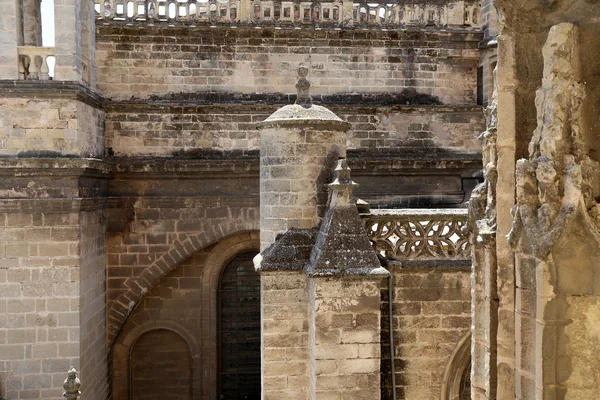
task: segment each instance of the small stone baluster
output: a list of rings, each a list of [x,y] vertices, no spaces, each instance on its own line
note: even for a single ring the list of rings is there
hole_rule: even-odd
[[[49,67],[47,62],[48,58],[48,56],[46,55],[42,55],[41,58],[42,62],[41,62],[39,79],[42,80],[48,80],[50,79],[49,74]]]
[[[26,72],[28,65],[25,63],[28,63],[28,57],[26,56],[19,56],[18,68],[19,72],[19,79],[24,80],[26,79]]]
[[[79,390],[81,383],[79,379],[76,375],[77,372],[74,367],[71,367],[68,372],[68,376],[63,383],[63,387],[65,391],[62,396],[68,400],[78,400],[78,397],[82,394]]]
[[[39,79],[38,62],[38,56],[34,55],[30,55],[32,56],[29,56],[28,75],[28,80],[37,80]]]

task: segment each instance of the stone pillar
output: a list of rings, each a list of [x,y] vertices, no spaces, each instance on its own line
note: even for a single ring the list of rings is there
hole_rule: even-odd
[[[497,130],[497,90],[493,94],[491,103],[486,110],[487,124],[487,130],[482,134],[483,144],[483,160],[485,181],[474,190],[469,203],[470,219],[473,223],[471,239],[472,249],[472,265],[471,286],[472,316],[471,377],[471,396],[473,400],[488,399],[495,399],[497,386],[496,379],[497,352],[496,347],[498,316],[496,240],[496,212],[497,154],[496,150]]]
[[[18,79],[18,59],[17,46],[23,45],[21,13],[20,0],[9,0],[0,2],[0,12],[1,16],[0,23],[0,79]]]
[[[590,399],[600,397],[596,376],[600,363],[596,355],[599,349],[600,337],[597,326],[600,319],[600,280],[597,273],[600,256],[600,206],[596,200],[599,193],[599,162],[590,158],[584,132],[588,127],[583,110],[586,99],[586,84],[582,82],[580,60],[580,30],[572,23],[561,23],[551,28],[542,51],[544,62],[542,85],[536,92],[537,125],[530,143],[528,157],[517,162],[516,173],[517,205],[510,240],[516,251],[516,294],[515,299],[517,362],[516,397],[524,399]]]
[[[55,80],[74,81],[92,85],[94,81],[92,67],[94,63],[95,30],[94,9],[93,2],[76,0],[62,0],[55,2],[54,12],[55,18]]]
[[[309,277],[309,338],[310,360],[310,399],[358,399],[363,398],[380,399],[380,345],[381,317],[380,313],[381,279],[389,276],[389,272],[382,267],[368,239],[352,195],[353,188],[359,186],[351,180],[346,160],[338,160],[335,179],[329,186],[331,191],[327,212],[317,234],[315,245],[312,250],[307,273]]]
[[[41,0],[22,0],[22,22],[24,45],[27,46],[42,46],[42,36],[41,13]]]
[[[327,199],[326,185],[338,158],[345,157],[346,132],[349,127],[348,123],[341,120],[328,109],[312,104],[308,91],[310,85],[306,79],[307,69],[302,66],[299,71],[301,77],[297,85],[299,92],[296,104],[283,107],[262,122],[260,138],[260,202],[261,206],[260,229],[261,252],[274,242],[277,235],[293,228],[309,229],[317,227],[323,215]]]

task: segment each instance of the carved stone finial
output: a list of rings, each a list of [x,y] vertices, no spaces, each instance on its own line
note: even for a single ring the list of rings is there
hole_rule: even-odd
[[[360,186],[351,179],[351,171],[345,158],[343,158],[338,160],[337,164],[334,171],[334,180],[328,185],[331,190],[337,193],[337,204],[347,205],[352,204],[353,197],[352,195],[355,188]]]
[[[311,84],[306,78],[308,74],[308,68],[304,64],[300,64],[297,71],[299,78],[296,84],[297,94],[297,98],[295,104],[300,105],[303,107],[307,108],[311,107],[312,103],[312,99],[310,95],[309,91]]]
[[[81,385],[79,378],[77,378],[77,372],[75,368],[71,367],[68,372],[68,376],[63,383],[63,387],[65,391],[62,396],[69,400],[77,400],[81,393],[79,389]]]

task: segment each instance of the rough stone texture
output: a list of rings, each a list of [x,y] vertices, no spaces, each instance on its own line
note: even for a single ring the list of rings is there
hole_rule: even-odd
[[[472,235],[470,239],[473,247],[472,260],[471,295],[473,319],[472,338],[472,375],[471,379],[472,393],[472,399],[492,399],[496,397],[497,383],[497,346],[498,314],[496,236],[497,215],[496,210],[496,187],[498,175],[497,166],[497,136],[498,114],[497,90],[494,90],[491,102],[486,111],[488,129],[480,135],[483,143],[483,158],[485,181],[473,190],[469,204]]]
[[[274,242],[277,234],[282,233],[291,228],[307,229],[316,227],[324,214],[327,198],[326,183],[330,181],[331,172],[338,157],[345,157],[345,127],[325,126],[319,130],[319,125],[313,126],[303,120],[294,125],[268,126],[261,130],[261,167],[260,171],[261,223],[261,249],[265,249]]]
[[[138,338],[149,332],[166,329],[172,332],[178,340],[182,340],[186,343],[188,356],[191,356],[191,364],[185,366],[177,363],[177,376],[189,374],[193,377],[192,382],[180,382],[179,390],[183,393],[190,393],[191,398],[217,398],[218,370],[217,360],[219,340],[218,336],[219,314],[217,299],[217,291],[221,274],[232,258],[241,253],[258,250],[258,231],[233,235],[217,243],[202,248],[184,260],[174,269],[162,277],[140,302],[127,320],[114,345],[112,377],[114,398],[126,398],[131,389],[130,372],[131,351]],[[117,276],[124,271],[112,267],[109,271],[109,276]],[[164,351],[174,350],[169,342],[162,342]],[[152,395],[152,382],[146,382],[146,393]],[[163,383],[154,383],[155,387],[163,387]],[[144,372],[138,378],[144,379]]]
[[[526,398],[559,397],[571,398],[596,397],[599,389],[585,376],[589,372],[590,363],[594,363],[580,348],[593,346],[597,339],[588,321],[597,315],[597,294],[593,277],[594,266],[600,254],[597,250],[600,237],[595,219],[598,207],[594,198],[598,193],[598,162],[591,159],[584,132],[586,128],[584,101],[586,97],[582,82],[580,32],[574,24],[562,23],[551,27],[543,49],[544,65],[542,85],[535,96],[538,113],[538,125],[529,144],[529,159],[518,160],[516,169],[517,207],[510,237],[511,243],[517,246],[517,287],[515,309],[517,317],[516,390],[517,397]],[[574,317],[573,312],[586,315],[586,319]],[[534,279],[529,269],[535,269]],[[535,344],[531,344],[531,337],[535,337]]]
[[[20,7],[16,1],[8,1],[0,3],[0,79],[18,79],[18,59],[17,46],[22,45],[22,35],[18,35],[18,31],[22,33],[22,23],[18,11]]]
[[[401,268],[394,265],[391,269],[394,276],[393,309],[393,320],[395,344],[397,399],[408,399],[439,400],[443,385],[450,386],[451,382],[444,381],[444,371],[447,365],[452,363],[451,357],[460,340],[468,334],[471,323],[470,296],[470,282],[468,270],[460,268]],[[388,293],[386,281],[382,293],[382,342],[381,351],[382,399],[391,398],[391,382],[390,369]],[[460,368],[459,375],[470,367],[468,360]],[[454,399],[458,397],[449,397],[446,399]],[[448,393],[454,396],[458,393]]]
[[[65,372],[71,364],[82,371],[86,380],[82,386],[97,394],[98,398],[106,398],[108,384],[105,340],[106,330],[105,297],[105,229],[102,205],[94,196],[102,192],[101,178],[106,172],[101,161],[70,159],[5,159],[1,165],[1,174],[6,187],[1,193],[3,247],[0,253],[0,268],[3,272],[2,313],[4,332],[2,339],[3,373],[5,377],[7,398],[55,398],[61,395]]]
[[[0,156],[38,157],[43,156],[78,156],[88,158],[101,158],[104,154],[104,112],[87,104],[75,100],[14,98],[1,98],[0,103],[2,110],[0,117]]]
[[[310,399],[333,398],[343,400],[366,398],[373,399],[380,399],[380,287],[380,277],[372,277],[346,278],[328,278],[318,277],[310,279],[309,284],[310,307],[309,316],[310,376]]]
[[[481,34],[465,32],[383,31],[285,30],[238,28],[233,30],[198,27],[131,27],[97,25],[97,62],[98,88],[106,96],[115,100],[129,99],[134,92],[136,98],[162,97],[171,93],[212,92],[265,93],[294,93],[295,69],[302,61],[310,68],[314,94],[354,92],[400,92],[407,88],[411,88],[422,94],[434,96],[447,104],[470,104],[474,103],[477,56],[476,44]],[[136,74],[128,73],[133,68]]]
[[[237,104],[219,105],[178,105],[174,102],[166,105],[150,102],[146,104],[118,102],[108,104],[106,119],[106,147],[117,157],[148,156],[176,157],[199,149],[244,150],[255,150],[259,148],[259,132],[256,126],[275,110],[275,106]],[[327,105],[351,125],[347,140],[348,149],[403,149],[406,153],[419,148],[427,149],[442,148],[457,152],[480,152],[477,137],[485,127],[483,118],[479,108],[471,107],[424,106],[389,106],[369,107],[361,104],[359,99],[348,105]]]
[[[262,399],[278,399],[282,398],[299,399],[308,399],[310,386],[309,375],[310,361],[309,363],[308,284],[306,276],[303,272],[291,271],[293,272],[279,271],[275,272],[261,272],[261,279],[262,361],[261,366],[262,388]]]

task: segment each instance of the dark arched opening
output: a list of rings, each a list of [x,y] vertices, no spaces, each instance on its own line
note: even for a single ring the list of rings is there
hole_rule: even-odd
[[[145,333],[137,339],[131,350],[130,361],[130,377],[131,381],[130,398],[137,400],[175,399],[191,399],[192,387],[192,365],[189,345],[181,336],[171,330],[163,329],[156,329]]]
[[[231,400],[244,399],[260,399],[260,363],[261,359],[260,346],[260,276],[254,269],[252,260],[257,252],[245,252],[232,259],[222,272],[218,292],[219,318],[219,399]]]

